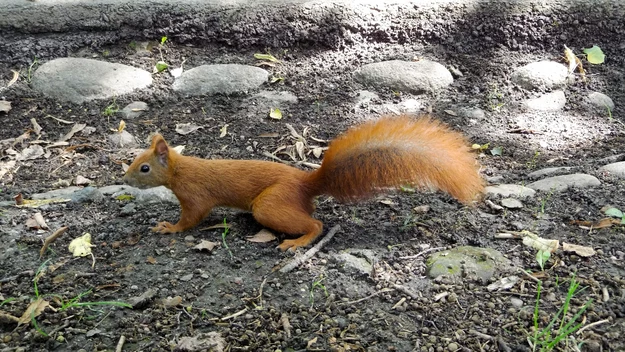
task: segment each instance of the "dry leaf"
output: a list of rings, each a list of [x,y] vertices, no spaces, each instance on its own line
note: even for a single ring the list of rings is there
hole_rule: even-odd
[[[26,221],[26,226],[31,229],[48,229],[48,227],[43,216],[40,212],[37,212],[30,218]]]
[[[165,307],[165,308],[169,308],[178,306],[178,305],[182,304],[182,297],[178,296],[172,298],[170,297],[163,299],[158,300],[156,303]]]
[[[42,130],[42,128],[38,123],[35,118],[31,118],[30,120],[33,127],[33,131],[38,135],[40,135]]]
[[[89,185],[92,181],[80,175],[78,175],[75,180],[75,184],[79,186]]]
[[[44,205],[58,203],[63,203],[68,202],[71,200],[69,199],[58,198],[44,199],[34,200],[22,199],[21,194],[17,196],[16,197],[16,205],[19,207],[33,208],[37,208]]]
[[[150,288],[140,296],[138,297],[133,297],[127,300],[127,304],[128,302],[131,306],[132,304],[133,309],[140,309],[147,305],[153,298],[156,294],[156,290],[154,288]]]
[[[313,154],[316,158],[320,158],[322,154],[323,150],[323,148],[319,147],[315,147],[317,148],[313,148],[312,152]]]
[[[279,133],[275,133],[275,132],[273,133],[264,133],[259,135],[258,137],[261,138],[275,138],[279,137]]]
[[[396,203],[389,199],[384,199],[379,202],[381,203],[389,206],[396,205]]]
[[[25,324],[31,321],[32,318],[40,315],[44,310],[44,309],[50,305],[49,302],[44,300],[41,297],[31,303],[23,314],[20,318],[18,324],[19,325]]]
[[[317,341],[318,337],[316,335],[315,337],[307,342],[307,349],[311,349],[311,346],[315,344]]]
[[[67,141],[71,139],[75,133],[79,132],[85,128],[87,124],[83,124],[77,123],[75,124],[74,124],[69,132],[58,140],[58,142],[63,142]]]
[[[0,179],[1,179],[11,170],[15,167],[16,161],[14,160],[10,160],[5,162],[0,162]],[[12,174],[10,174],[9,175],[12,179]]]
[[[226,124],[220,129],[220,133],[219,138],[222,138],[226,136],[227,134],[227,129],[229,125],[230,124]]]
[[[42,146],[38,145],[30,145],[30,146],[26,148],[18,155],[17,154],[16,160],[19,161],[33,160],[38,158],[44,155],[45,153],[44,149]]]
[[[13,76],[11,80],[8,83],[6,87],[7,88],[9,88],[11,86],[15,83],[16,83],[19,77],[19,72],[15,70],[10,70],[13,72]]]
[[[11,109],[11,102],[4,100],[0,100],[0,112],[8,113]]]
[[[542,238],[528,231],[522,231],[523,235],[524,235],[523,240],[523,244],[527,246],[531,247],[537,250],[541,250],[544,252],[554,253],[559,247],[559,240],[554,240]]]
[[[155,258],[151,256],[148,256],[146,260],[147,263],[152,264],[156,264],[157,262]]]
[[[266,243],[272,241],[276,239],[276,237],[273,233],[266,229],[263,229],[257,233],[253,236],[247,237],[248,242],[261,243]]]
[[[283,116],[281,110],[278,108],[272,108],[270,111],[269,116],[270,118],[275,119],[282,119]]]
[[[121,133],[125,128],[126,126],[126,124],[124,120],[120,120],[117,130],[117,132]]]
[[[20,319],[6,312],[2,311],[0,311],[0,324],[10,324],[19,323]]]
[[[420,213],[421,214],[429,212],[430,208],[430,206],[428,205],[420,205],[422,206],[418,206],[414,208],[413,207],[413,211],[416,213]]]
[[[91,236],[89,233],[85,233],[83,236],[76,238],[69,243],[68,249],[72,252],[73,256],[80,257],[87,256],[91,254],[91,247],[95,247],[91,243]]]
[[[186,135],[196,131],[199,129],[204,128],[203,126],[200,126],[189,123],[185,123],[181,124],[176,124],[175,131],[180,134],[182,135]]]
[[[226,342],[224,338],[217,332],[211,331],[213,332],[203,333],[193,337],[184,337],[180,338],[178,345],[175,346],[174,351],[199,351],[222,352],[224,351],[226,346]]]
[[[300,160],[305,160],[305,155],[304,148],[305,146],[303,142],[301,141],[297,141],[295,144],[295,148],[299,157]]]
[[[511,288],[519,281],[519,277],[515,276],[508,276],[510,277],[505,277],[487,286],[488,291],[501,290],[506,290]]]
[[[449,115],[453,116],[457,116],[456,112],[455,112],[452,110],[445,110],[443,111]]]
[[[563,242],[562,247],[563,251],[568,252],[573,252],[580,256],[584,257],[588,257],[592,256],[596,253],[594,249],[590,247],[583,246],[572,244],[567,243]]]
[[[194,249],[201,250],[207,250],[210,252],[218,245],[220,244],[218,243],[205,240],[202,240],[199,244],[193,247]]]

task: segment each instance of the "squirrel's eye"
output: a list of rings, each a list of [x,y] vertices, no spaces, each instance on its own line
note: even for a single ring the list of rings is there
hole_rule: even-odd
[[[150,169],[149,165],[142,165],[140,169],[141,172],[146,173],[150,171]]]

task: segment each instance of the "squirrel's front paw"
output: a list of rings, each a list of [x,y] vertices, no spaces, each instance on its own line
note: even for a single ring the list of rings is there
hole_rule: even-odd
[[[296,239],[294,240],[285,240],[277,247],[282,251],[289,251],[294,252],[298,249],[297,248],[301,246],[301,244]]]
[[[157,232],[162,234],[178,232],[175,227],[176,226],[168,222],[161,222],[151,229],[153,232]]]

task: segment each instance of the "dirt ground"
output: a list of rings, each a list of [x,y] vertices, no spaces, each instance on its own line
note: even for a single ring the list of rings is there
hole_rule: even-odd
[[[57,119],[85,123],[96,130],[88,136],[76,135],[67,148],[54,148],[49,157],[19,163],[19,168],[2,179],[1,200],[52,190],[59,180],[73,180],[78,175],[90,178],[97,187],[121,183],[122,164],[133,160],[130,149],[112,150],[106,139],[119,124],[120,115],[105,116],[104,112],[137,100],[148,102],[149,112],[134,120],[126,120],[126,129],[144,143],[151,132],[160,131],[172,145],[186,145],[185,153],[207,158],[268,159],[263,154],[294,143],[286,124],[307,136],[311,145],[325,145],[311,138],[329,140],[360,120],[400,110],[403,103],[415,98],[427,112],[466,134],[472,142],[503,147],[503,155],[495,156],[488,151],[479,156],[485,178],[518,185],[532,182],[526,174],[546,167],[567,166],[599,177],[602,186],[539,194],[523,201],[524,208],[497,212],[483,203],[467,208],[442,193],[393,193],[355,205],[340,204],[327,197],[319,198],[315,215],[328,228],[341,224],[340,232],[314,257],[289,274],[271,272],[274,267],[290,260],[293,255],[276,250],[277,243],[251,243],[245,238],[262,230],[249,213],[217,208],[199,227],[178,235],[155,235],[148,229],[158,221],[175,221],[179,214],[178,206],[155,204],[140,206],[130,215],[120,215],[128,200],[106,198],[102,202],[54,204],[36,210],[4,206],[0,220],[0,311],[20,318],[37,293],[52,306],[21,326],[0,319],[0,351],[113,351],[122,335],[126,351],[171,351],[185,336],[219,340],[208,332],[219,333],[227,351],[494,351],[529,351],[535,324],[545,328],[563,306],[573,275],[581,290],[570,302],[569,320],[588,300],[592,302],[577,321],[600,323],[558,344],[556,350],[612,351],[625,350],[625,237],[622,225],[589,231],[574,224],[573,220],[597,221],[604,217],[601,208],[610,205],[625,211],[625,181],[596,172],[608,156],[619,162],[625,137],[623,121],[625,49],[610,17],[604,31],[593,31],[587,26],[563,39],[555,30],[533,36],[533,29],[577,19],[531,13],[505,23],[502,30],[523,24],[530,34],[520,48],[503,39],[489,23],[476,34],[458,31],[445,42],[445,27],[435,37],[403,42],[391,38],[363,39],[333,48],[290,47],[268,49],[283,63],[266,69],[285,79],[262,89],[293,92],[299,102],[282,106],[283,120],[268,118],[270,104],[252,96],[182,98],[171,91],[172,76],[158,73],[151,88],[112,100],[75,105],[52,101],[30,90],[26,63],[0,62],[0,86],[5,86],[12,77],[11,69],[21,70],[20,80],[0,94],[13,105],[9,114],[1,113],[0,140],[15,138],[30,129],[33,117],[42,126],[42,140],[55,140],[71,128]],[[562,62],[563,44],[577,51],[597,43],[608,54],[604,65],[586,66],[588,78],[584,83],[579,76],[565,88],[568,102],[564,110],[551,113],[526,113],[518,103],[537,94],[517,88],[509,79],[514,69],[529,62],[549,59]],[[426,255],[404,260],[428,248],[449,248],[464,245],[492,248],[504,253],[516,267],[543,281],[535,323],[537,281],[517,272],[522,280],[509,290],[490,292],[480,280],[427,279],[425,272]],[[461,72],[449,89],[433,97],[383,91],[369,103],[355,103],[364,87],[353,81],[352,72],[363,64],[390,59],[429,58]],[[234,48],[219,44],[169,41],[162,53],[165,62],[190,68],[209,63],[258,63],[252,55],[268,51],[265,47]],[[498,232],[528,230],[545,237],[592,247],[598,254],[588,258],[558,251],[541,271],[534,252],[515,240],[494,239]],[[125,40],[104,46],[94,45],[71,51],[70,55],[133,65],[150,71],[160,56],[158,50],[137,51],[135,42]],[[336,254],[347,249],[368,249],[375,260],[370,274],[358,273],[336,260]],[[43,234],[29,229],[24,224],[39,210],[52,231],[66,225],[68,229],[40,259]],[[88,231],[93,237],[95,268],[90,258],[72,258],[67,250],[68,242]],[[81,294],[80,302],[129,301],[151,291],[154,300],[143,300],[132,309],[105,305],[61,307]],[[593,90],[609,94],[617,106],[611,113],[591,108],[584,97]],[[231,225],[224,244],[209,252],[192,249],[202,239],[222,243],[223,229],[202,230],[225,220]],[[176,123],[194,123],[205,128],[186,136],[174,132]],[[486,113],[484,118],[467,117],[461,110],[478,107]],[[418,213],[412,209],[429,204],[429,213]],[[509,132],[519,128],[536,132],[523,134]],[[218,137],[224,124],[228,124],[226,137]],[[487,41],[481,35],[482,31],[494,33]],[[33,69],[50,57],[40,57]],[[321,162],[310,153],[308,162]],[[260,137],[268,133],[278,134],[273,138]],[[48,272],[35,276],[43,266]]]

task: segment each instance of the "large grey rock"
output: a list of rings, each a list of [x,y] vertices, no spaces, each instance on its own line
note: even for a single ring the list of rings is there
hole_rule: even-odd
[[[568,175],[554,176],[528,184],[527,187],[537,190],[544,191],[563,191],[569,188],[569,187],[584,188],[601,185],[600,181],[596,177],[586,174],[570,174]]]
[[[70,199],[72,194],[82,189],[82,187],[73,186],[65,188],[54,190],[43,193],[39,193],[31,195],[31,199],[37,200],[46,199],[53,199],[57,198]]]
[[[625,178],[625,161],[620,162],[612,163],[599,168],[600,173],[601,172],[607,172],[616,176],[620,178]]]
[[[364,84],[379,88],[387,88],[399,91],[420,94],[426,92],[435,92],[453,83],[453,78],[450,72],[442,65],[436,62],[425,60],[415,62],[395,60],[364,65],[362,68],[355,72],[355,76],[358,81]]]
[[[549,167],[551,168],[546,168],[535,171],[528,174],[528,177],[532,179],[536,179],[547,176],[555,175],[555,174],[568,172],[573,168],[569,167]]]
[[[610,97],[602,93],[598,92],[593,92],[588,95],[588,97],[589,101],[597,108],[601,110],[605,110],[609,109],[611,112],[615,109],[615,105],[613,101]]]
[[[173,84],[173,89],[178,92],[190,96],[218,94],[238,94],[247,93],[249,90],[257,88],[267,81],[269,75],[267,71],[257,67],[237,64],[216,64],[199,66],[184,72]]]
[[[523,102],[523,106],[528,110],[543,111],[556,111],[560,110],[565,106],[566,102],[566,97],[564,91],[558,90],[553,92],[545,94],[537,98],[527,100]]]
[[[568,75],[568,71],[567,67],[559,63],[551,61],[541,61],[539,62],[534,62],[521,67],[514,72],[511,78],[513,82],[526,89],[549,89],[561,86],[565,84]]]
[[[152,77],[150,73],[144,70],[121,64],[81,58],[60,58],[48,62],[39,67],[34,74],[31,87],[47,96],[63,101],[69,101],[75,103],[81,103],[96,99],[110,99],[149,86],[152,82]]]

